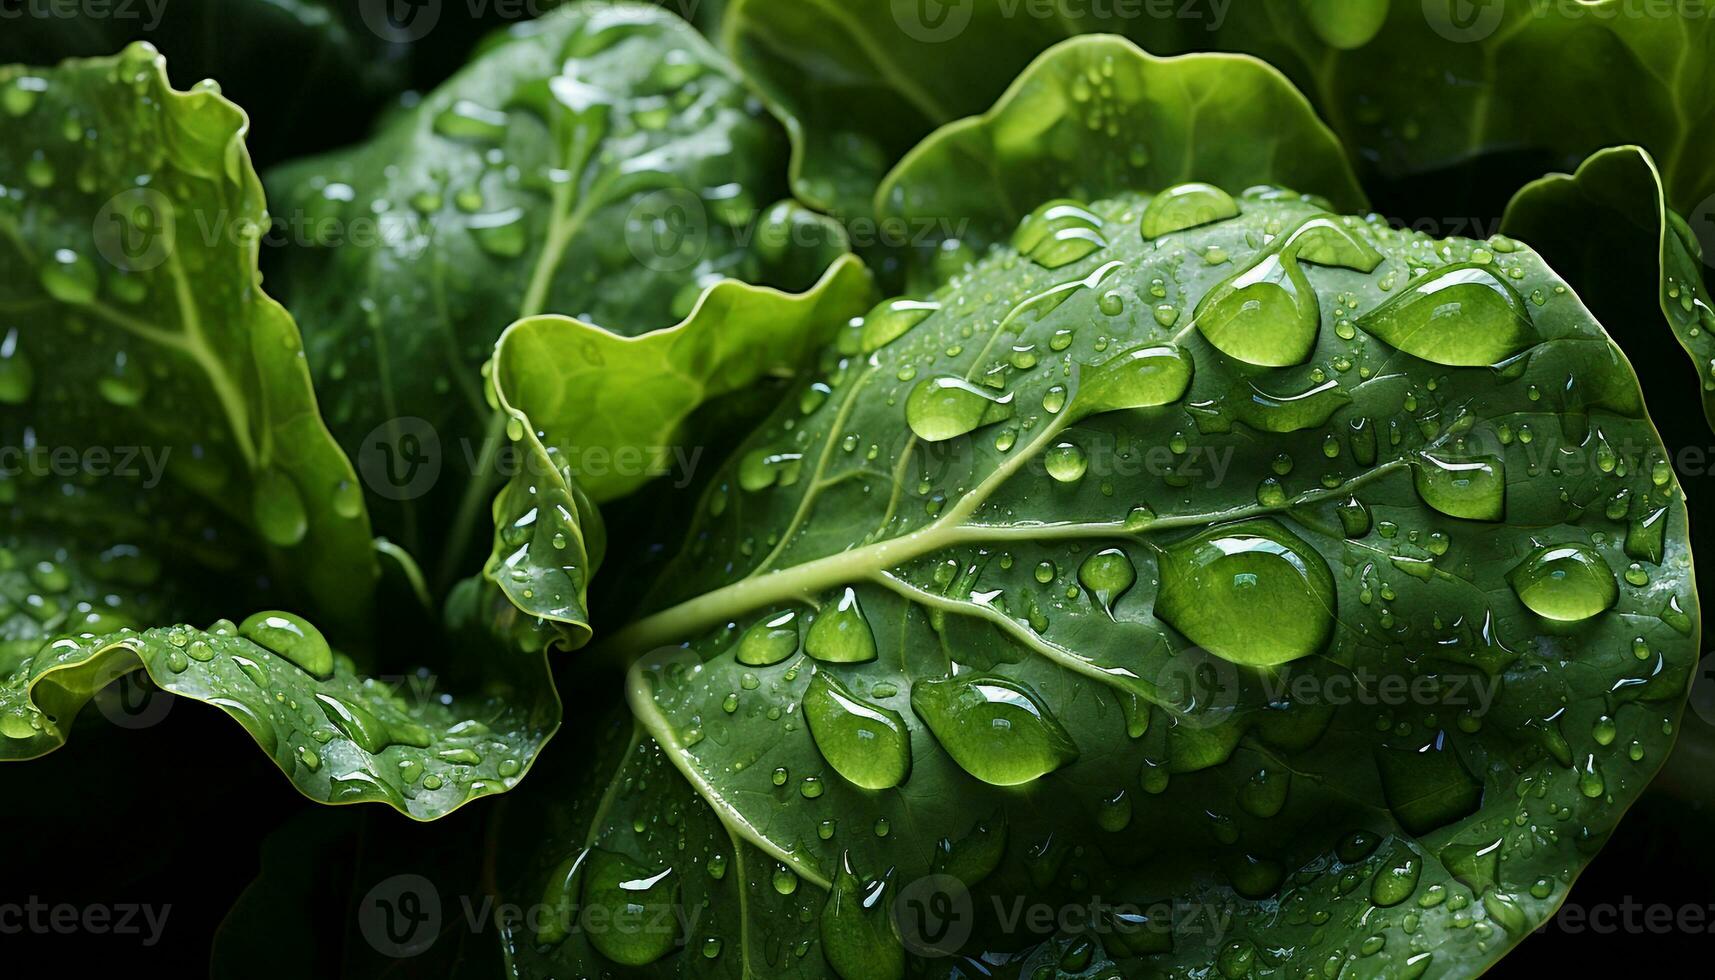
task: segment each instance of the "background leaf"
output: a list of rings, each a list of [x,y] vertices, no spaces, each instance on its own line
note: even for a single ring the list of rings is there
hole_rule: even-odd
[[[777,128],[749,98],[731,67],[683,21],[648,6],[621,4],[558,10],[487,44],[470,65],[359,148],[294,164],[270,176],[275,209],[316,236],[280,256],[277,283],[307,330],[310,362],[326,395],[331,426],[365,473],[380,528],[425,560],[439,589],[469,568],[462,561],[482,550],[481,518],[508,465],[502,419],[486,404],[478,371],[504,326],[516,319],[550,311],[566,312],[626,336],[670,324],[689,312],[702,289],[726,276],[802,289],[844,248],[842,234],[791,205],[767,208],[783,190],[775,171],[784,151]]]

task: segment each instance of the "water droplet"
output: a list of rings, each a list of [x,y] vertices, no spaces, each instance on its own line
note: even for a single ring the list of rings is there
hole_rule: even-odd
[[[98,275],[94,266],[88,259],[69,249],[62,248],[55,250],[40,270],[40,279],[43,289],[54,299],[67,304],[82,305],[94,302],[98,286]]]
[[[1504,514],[1506,481],[1504,463],[1499,457],[1485,455],[1462,457],[1424,452],[1414,461],[1413,472],[1416,491],[1426,505],[1449,516],[1482,521],[1500,521]]]
[[[1603,558],[1587,546],[1576,544],[1541,547],[1509,573],[1508,580],[1521,601],[1540,617],[1561,622],[1578,622],[1591,618],[1612,606],[1617,599],[1618,590],[1613,571]]]
[[[29,400],[33,391],[34,374],[33,363],[27,354],[18,347],[19,334],[17,328],[10,328],[0,342],[0,404],[21,405]]]
[[[244,620],[237,629],[239,634],[291,663],[320,680],[326,680],[332,676],[334,667],[331,649],[320,631],[312,624],[293,613],[273,610],[255,613]]]
[[[490,109],[468,100],[458,100],[437,114],[433,123],[434,131],[441,136],[456,139],[495,143],[501,142],[506,136],[508,120],[506,113]]]
[[[1413,852],[1401,845],[1400,851],[1393,859],[1378,870],[1371,884],[1371,901],[1379,907],[1391,907],[1402,903],[1415,892],[1420,876],[1422,865],[1420,858]]]
[[[877,790],[898,786],[906,780],[911,766],[910,736],[902,716],[898,712],[859,699],[831,676],[819,671],[811,680],[803,701],[803,711],[816,745],[825,760],[848,781],[864,789]]]
[[[1260,366],[1283,367],[1306,361],[1316,341],[1321,312],[1313,288],[1293,257],[1270,252],[1260,255],[1253,264],[1211,289],[1194,309],[1194,323],[1209,342],[1220,351],[1240,361]]]
[[[605,921],[612,923],[654,923],[653,928],[609,928],[587,930],[588,939],[601,954],[621,966],[641,967],[657,961],[678,947],[679,884],[672,868],[653,871],[620,854],[597,848],[591,850],[583,875],[582,902],[591,911],[599,910]]]
[[[264,539],[279,547],[292,547],[303,541],[308,531],[308,518],[302,496],[290,476],[280,469],[270,467],[259,474],[253,491],[252,516],[258,530]]]
[[[1080,752],[1055,717],[1031,689],[1019,682],[988,676],[960,676],[916,682],[911,693],[911,706],[956,763],[979,780],[998,787],[1025,784],[1076,760]]]
[[[932,442],[946,441],[984,426],[1011,418],[1014,410],[1012,394],[997,395],[961,378],[943,376],[926,379],[916,386],[907,398],[906,413],[908,424],[919,438]]]
[[[804,643],[805,651],[817,659],[829,662],[858,663],[875,659],[877,653],[872,629],[863,615],[854,589],[847,587],[832,607],[824,607],[807,632]]]
[[[1238,205],[1227,192],[1210,184],[1191,182],[1171,187],[1152,198],[1144,211],[1141,227],[1143,238],[1152,240],[1167,234],[1192,228],[1235,217],[1239,214]]]
[[[1076,417],[1082,418],[1101,413],[1171,404],[1183,397],[1190,384],[1193,373],[1193,361],[1187,352],[1173,344],[1147,344],[1123,352],[1096,366],[1083,370],[1074,403]]]
[[[787,611],[767,617],[750,627],[740,639],[735,656],[738,662],[751,666],[770,666],[784,660],[797,652],[799,643],[798,620],[797,612]]]
[[[1047,472],[1057,482],[1072,483],[1082,479],[1088,468],[1088,458],[1080,447],[1072,443],[1063,441],[1049,448],[1044,455],[1044,465]]]
[[[1080,565],[1078,575],[1080,583],[1089,591],[1097,603],[1111,618],[1116,601],[1132,587],[1136,580],[1135,568],[1126,553],[1118,548],[1108,548],[1091,555]]]
[[[1103,222],[1099,217],[1076,202],[1065,200],[1055,200],[1042,205],[1024,219],[1013,238],[1013,246],[1028,258],[1047,269],[1056,269],[1086,257],[1109,245],[1101,231]]]
[[[1259,520],[1215,527],[1165,548],[1161,555],[1161,586],[1155,613],[1197,645],[1231,662],[1265,667],[1288,662],[1320,651],[1332,634],[1336,601],[1333,579],[1323,558],[1308,544],[1275,521]],[[1253,627],[1260,620],[1273,624],[1267,631]]]
[[[1430,362],[1449,366],[1494,366],[1536,342],[1536,333],[1523,298],[1485,266],[1466,263],[1449,266],[1430,273],[1408,285],[1401,293],[1357,319],[1360,328],[1401,350]]]
[[[907,333],[940,308],[940,303],[903,299],[892,299],[879,304],[864,317],[859,343],[863,352],[872,352],[883,347]]]
[[[843,980],[900,980],[905,974],[905,954],[892,923],[886,881],[862,882],[852,869],[850,853],[842,856],[819,921],[819,932],[823,956],[835,974]]]

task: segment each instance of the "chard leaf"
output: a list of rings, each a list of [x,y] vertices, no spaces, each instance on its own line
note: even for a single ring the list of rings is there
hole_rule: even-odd
[[[923,220],[952,214],[971,221],[961,232],[965,243],[980,248],[1007,235],[1045,195],[1088,200],[1138,187],[1159,188],[1201,179],[1236,193],[1255,184],[1276,183],[1320,192],[1338,208],[1363,207],[1364,196],[1336,138],[1316,117],[1306,100],[1274,69],[1249,57],[1216,55],[1163,60],[1119,37],[1093,36],[1069,40],[1040,56],[987,113],[946,126],[912,150],[883,180],[875,198],[881,217]],[[1268,133],[1266,140],[1230,138],[1236,132]],[[1186,199],[1187,210],[1201,205]]]
[[[867,310],[874,295],[870,275],[854,257],[839,260],[813,289],[797,296],[726,280],[706,291],[691,314],[677,326],[628,339],[571,317],[545,316],[518,321],[501,336],[489,371],[496,398],[523,462],[494,502],[495,543],[485,572],[525,614],[566,627],[568,644],[579,647],[589,636],[585,595],[590,573],[600,560],[600,549],[585,541],[591,522],[591,503],[618,498],[671,469],[694,470],[698,460],[670,457],[689,450],[681,436],[686,418],[704,402],[747,388],[770,374],[789,374],[830,339],[835,328]]]
[[[1260,3],[1052,4],[1045,8],[1009,4],[908,2],[904,0],[735,0],[723,25],[727,48],[789,123],[795,141],[794,180],[804,200],[861,214],[882,173],[937,126],[984,110],[1035,56],[1070,36],[1102,32],[1122,33],[1158,55],[1223,50],[1254,55],[1279,68],[1307,96],[1368,174],[1404,179],[1494,153],[1528,157],[1536,174],[1549,167],[1569,169],[1598,148],[1625,141],[1643,144],[1659,159],[1670,201],[1688,212],[1715,191],[1715,174],[1699,164],[1715,149],[1708,93],[1715,68],[1715,22],[1699,9],[1664,8],[1642,16],[1624,1],[1454,3],[1377,0],[1308,0]]]
[[[0,480],[0,759],[29,759],[59,747],[89,697],[116,678],[143,669],[160,688],[219,707],[244,727],[305,795],[322,802],[380,801],[423,820],[513,785],[559,721],[559,704],[539,656],[503,649],[472,626],[491,619],[474,591],[463,597],[454,644],[471,658],[387,682],[336,650],[368,651],[377,565],[368,520],[352,467],[321,422],[294,321],[259,289],[256,240],[266,216],[260,183],[244,149],[244,113],[207,86],[181,93],[169,87],[163,60],[145,44],[112,58],[74,61],[52,70],[0,68],[0,134],[0,254],[9,273],[0,283],[0,448],[7,450]],[[214,621],[207,630],[162,624]],[[215,618],[236,612],[244,626]]]
[[[640,732],[601,791],[548,803],[560,827],[525,857],[516,896],[564,912],[506,943],[524,975],[572,975],[640,965],[652,975],[796,972],[874,977],[957,970],[964,956],[1004,970],[1111,962],[1124,972],[1187,976],[1242,969],[1440,976],[1478,974],[1546,919],[1671,748],[1699,643],[1684,500],[1625,359],[1572,290],[1532,250],[1510,240],[1436,239],[1265,188],[1232,200],[1235,216],[1140,233],[1159,197],[1129,193],[1037,211],[974,265],[915,303],[929,312],[902,332],[887,304],[841,334],[799,391],[827,388],[826,399],[786,400],[715,477],[679,559],[659,579],[644,616],[597,648],[635,662],[626,690]],[[1105,928],[1080,938],[1009,920],[1013,909],[1087,907],[1099,896]],[[601,935],[578,924],[610,920],[626,905],[688,912],[671,931]],[[1040,221],[1099,232],[1099,248],[1063,248],[1078,235],[1045,235]],[[963,909],[951,940],[920,916]],[[1310,330],[1304,354],[1267,366]]]
[[[437,580],[443,588],[481,548],[483,510],[516,459],[508,458],[503,419],[488,406],[479,373],[502,329],[513,320],[554,310],[627,336],[668,325],[689,313],[703,289],[727,276],[802,288],[844,247],[841,232],[792,204],[768,205],[785,191],[774,172],[785,151],[777,126],[748,95],[731,66],[684,21],[650,6],[624,3],[568,7],[521,25],[484,46],[472,63],[358,148],[293,164],[269,175],[276,211],[291,218],[311,239],[281,256],[278,279],[295,315],[306,324],[309,359],[326,396],[329,425],[365,473],[379,528],[414,552],[439,562]]]
[[[106,56],[136,41],[147,41],[172,55],[174,71],[182,82],[214,78],[229,98],[243,106],[259,125],[247,144],[252,155],[261,162],[304,153],[359,135],[361,122],[406,85],[403,59],[385,57],[381,38],[364,22],[385,9],[379,3],[337,3],[326,0],[121,0],[108,4],[27,5],[6,15],[6,30],[0,33],[0,64],[54,65],[67,58]],[[292,85],[281,84],[280,66],[291,65],[296,75]]]
[[[1597,151],[1571,174],[1551,174],[1521,189],[1509,204],[1501,228],[1529,242],[1571,278],[1586,301],[1610,322],[1637,327],[1663,317],[1695,367],[1707,420],[1715,428],[1715,320],[1705,282],[1705,252],[1693,230],[1668,204],[1661,172],[1648,150],[1628,145]],[[1588,233],[1592,227],[1603,229],[1598,237]]]

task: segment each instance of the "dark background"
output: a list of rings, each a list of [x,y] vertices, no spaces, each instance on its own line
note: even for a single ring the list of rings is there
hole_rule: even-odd
[[[303,801],[238,726],[203,706],[131,687],[88,708],[66,747],[39,761],[0,766],[0,903],[38,900],[49,905],[171,905],[162,938],[150,947],[138,935],[0,934],[6,971],[32,961],[88,976],[108,968],[186,976],[216,976],[278,977],[495,975],[500,967],[495,933],[472,934],[457,906],[443,910],[449,925],[426,954],[402,961],[380,957],[364,940],[354,912],[369,887],[397,871],[426,872],[447,896],[480,892],[490,816],[505,800],[481,802],[428,826],[379,807],[326,808]],[[195,14],[147,37],[171,56],[174,80],[181,87],[235,59],[266,58],[271,70],[224,80],[226,93],[252,112],[258,167],[360,138],[402,85],[429,85],[458,66],[479,36],[501,22],[496,16],[451,29],[445,24],[407,56],[354,32],[350,40],[371,58],[360,70],[334,69],[339,50],[292,49],[293,37],[229,33],[211,0],[174,0]],[[1570,904],[1592,911],[1642,907],[1696,908],[1715,921],[1715,771],[1715,725],[1688,710],[1677,751],[1571,892]],[[1701,958],[1715,950],[1715,933],[1651,929],[1636,911],[1630,928],[1600,931],[1551,923],[1500,963],[1495,976],[1535,976],[1554,969],[1588,975]],[[1468,168],[1369,189],[1378,211],[1414,221],[1423,214],[1465,215],[1492,230],[1512,190],[1547,170],[1540,160],[1480,160]],[[1651,385],[1649,407],[1670,451],[1699,446],[1715,459],[1715,439],[1704,421],[1693,371],[1663,323],[1614,330],[1633,363],[1684,383]],[[128,38],[107,24],[67,34],[28,21],[0,20],[0,62],[50,63],[64,56],[112,53]],[[1682,472],[1698,554],[1715,556],[1715,474]],[[578,763],[580,719],[572,715],[541,766]]]

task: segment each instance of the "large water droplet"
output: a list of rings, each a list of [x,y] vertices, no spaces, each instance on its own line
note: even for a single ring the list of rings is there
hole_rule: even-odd
[[[435,116],[433,124],[434,131],[438,134],[449,138],[495,143],[500,142],[506,135],[508,119],[504,112],[493,110],[468,100],[458,100]]]
[[[1376,906],[1389,907],[1402,903],[1415,892],[1423,865],[1419,856],[1402,845],[1398,854],[1378,871],[1371,883],[1371,900]]]
[[[245,619],[238,629],[239,634],[295,665],[320,680],[325,680],[332,676],[334,667],[331,649],[322,634],[313,624],[290,612],[272,610],[258,612]]]
[[[302,496],[290,476],[277,468],[269,468],[258,475],[253,492],[252,515],[257,528],[265,540],[279,547],[292,547],[304,540],[308,530],[308,518]]]
[[[970,432],[982,426],[1002,421],[1011,417],[1014,411],[1012,394],[998,395],[958,377],[944,376],[924,380],[915,387],[907,399],[906,414],[908,423],[918,437],[931,442],[944,441]]]
[[[1091,555],[1080,565],[1078,575],[1080,583],[1089,591],[1101,608],[1112,616],[1115,603],[1136,582],[1136,571],[1131,561],[1124,551],[1118,548],[1108,548]]]
[[[835,974],[843,980],[898,980],[905,975],[905,954],[892,926],[886,880],[865,883],[854,873],[849,852],[843,854],[819,922],[819,931],[823,956]]]
[[[679,882],[672,868],[653,872],[624,855],[593,848],[583,871],[583,903],[589,911],[600,910],[604,921],[615,926],[622,923],[649,924],[649,927],[590,929],[587,933],[592,944],[604,956],[621,966],[640,967],[657,961],[679,946]]]
[[[88,259],[69,249],[62,248],[55,251],[42,266],[40,273],[40,281],[43,288],[52,298],[61,302],[76,305],[88,304],[95,299],[98,286],[98,275],[94,265]]]
[[[1359,327],[1402,351],[1437,364],[1452,366],[1492,366],[1536,343],[1537,335],[1525,303],[1513,288],[1497,277],[1487,266],[1466,263],[1449,266],[1430,273],[1407,286],[1400,294],[1358,318]]]
[[[1445,515],[1479,521],[1500,521],[1504,516],[1506,483],[1504,462],[1498,457],[1487,455],[1461,457],[1427,452],[1419,455],[1413,466],[1415,488],[1425,504]]]
[[[1257,666],[1282,664],[1322,650],[1332,633],[1336,603],[1334,583],[1325,561],[1310,545],[1275,521],[1261,520],[1214,527],[1168,547],[1161,553],[1161,586],[1155,614],[1199,646],[1231,662]]]
[[[1055,200],[1042,205],[1024,219],[1013,238],[1013,245],[1018,251],[1046,269],[1056,269],[1086,257],[1108,245],[1102,234],[1102,220],[1076,201]]]
[[[1095,366],[1083,370],[1073,406],[1076,417],[1081,418],[1105,412],[1167,405],[1180,400],[1190,384],[1194,369],[1192,358],[1182,348],[1172,344],[1146,344],[1121,353]]]
[[[1021,785],[1077,760],[1080,751],[1054,716],[1030,688],[1020,683],[989,676],[962,676],[917,682],[911,693],[911,706],[958,765],[978,779],[997,786]]]
[[[807,632],[804,643],[805,651],[817,659],[828,662],[851,663],[867,662],[876,658],[877,651],[872,629],[863,614],[854,589],[848,587],[834,604],[824,607]]]
[[[1222,189],[1206,183],[1190,182],[1171,187],[1152,198],[1145,209],[1141,226],[1143,238],[1152,240],[1167,234],[1235,217],[1239,214],[1238,205],[1230,195]]]
[[[1541,547],[1509,573],[1508,580],[1521,601],[1535,613],[1547,619],[1563,622],[1578,622],[1591,618],[1612,606],[1617,599],[1618,589],[1612,569],[1601,556],[1581,543]]]
[[[798,619],[796,612],[786,611],[768,617],[751,626],[742,636],[737,646],[735,657],[739,663],[751,666],[769,666],[780,662],[796,652],[799,644]]]
[[[33,391],[34,376],[33,363],[26,353],[18,345],[18,329],[12,327],[0,341],[0,404],[19,405],[28,401]]]
[[[863,352],[872,352],[883,347],[907,333],[934,312],[940,309],[940,303],[903,299],[892,299],[883,302],[871,310],[864,318],[859,341]]]
[[[1307,359],[1316,342],[1321,311],[1313,289],[1293,256],[1269,252],[1260,256],[1252,265],[1214,287],[1196,306],[1193,322],[1212,345],[1229,356],[1249,364],[1276,367],[1295,365]]]
[[[906,781],[911,765],[910,735],[902,716],[897,712],[858,698],[831,676],[818,672],[811,680],[803,700],[804,715],[816,744],[824,759],[848,781],[864,789],[877,790],[894,787]]]

